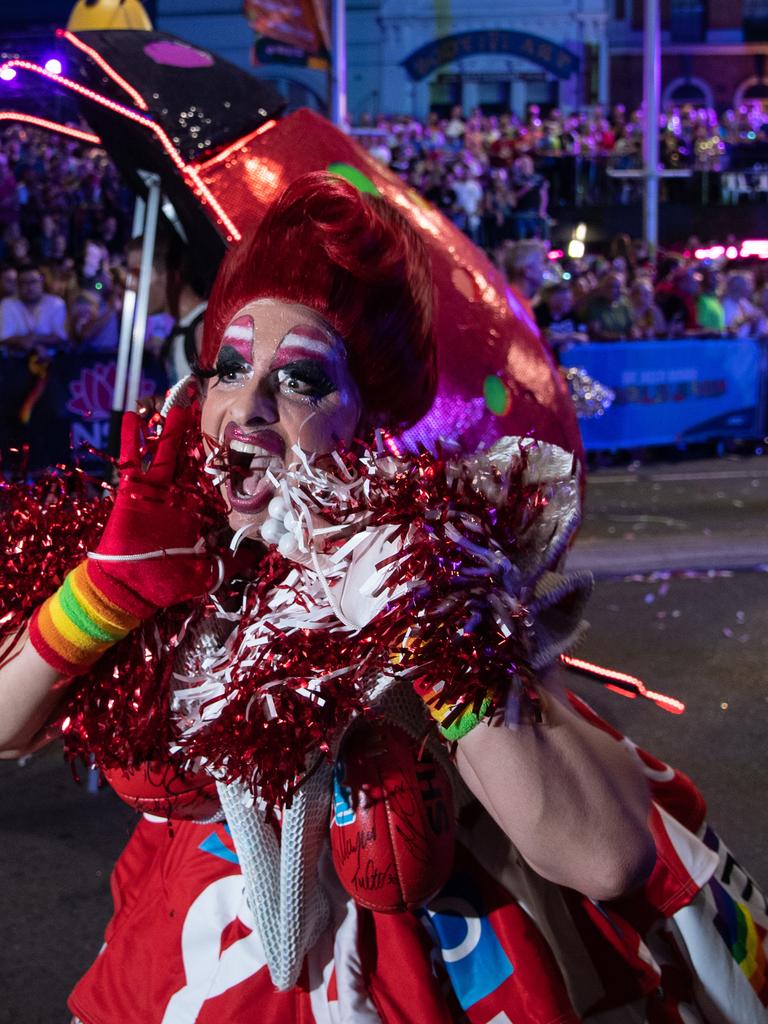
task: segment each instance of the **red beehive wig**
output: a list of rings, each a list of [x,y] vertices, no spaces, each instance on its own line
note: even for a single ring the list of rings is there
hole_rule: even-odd
[[[304,305],[322,316],[344,341],[352,374],[358,386],[369,422],[392,430],[413,424],[428,411],[437,389],[436,350],[433,334],[433,292],[429,257],[423,244],[410,224],[383,199],[362,193],[341,178],[316,171],[297,178],[272,205],[256,230],[226,255],[218,274],[207,309],[200,362],[203,369],[213,368],[225,328],[242,307],[254,299],[271,298]]]

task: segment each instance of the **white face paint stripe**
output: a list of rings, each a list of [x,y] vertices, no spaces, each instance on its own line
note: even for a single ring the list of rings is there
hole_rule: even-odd
[[[308,351],[323,355],[333,352],[335,347],[335,339],[329,338],[327,342],[322,341],[308,337],[301,333],[289,332],[282,340],[278,349],[285,347],[296,346]]]
[[[253,337],[253,331],[252,327],[248,327],[235,324],[230,324],[226,329],[223,336],[225,340],[228,338],[240,341],[252,341]]]

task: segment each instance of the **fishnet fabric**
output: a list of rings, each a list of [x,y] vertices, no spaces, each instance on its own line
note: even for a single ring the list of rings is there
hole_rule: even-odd
[[[328,835],[332,766],[323,760],[297,792],[290,807],[284,811],[279,839],[275,826],[265,820],[263,811],[252,803],[247,789],[240,783],[217,783],[217,790],[239,858],[248,902],[254,916],[274,985],[281,990],[290,989],[297,981],[304,958],[330,921],[329,902],[318,873],[320,856]]]

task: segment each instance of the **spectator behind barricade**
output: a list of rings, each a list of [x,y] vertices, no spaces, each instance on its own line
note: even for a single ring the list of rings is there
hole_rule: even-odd
[[[9,225],[17,222],[19,210],[16,179],[8,164],[6,153],[0,153],[0,231],[4,231]]]
[[[150,285],[148,311],[150,315],[169,314],[175,323],[160,345],[153,346],[151,337],[148,346],[162,360],[171,385],[188,375],[195,364],[202,336],[202,323],[207,302],[206,297],[209,284],[193,259],[191,252],[174,229],[161,224],[157,233]],[[141,263],[142,238],[136,238],[127,244],[127,263],[129,275],[134,278],[134,288]]]
[[[105,245],[93,239],[88,239],[85,243],[78,277],[81,288],[100,291],[110,286],[109,267],[109,253]]]
[[[701,285],[701,289],[696,304],[698,323],[702,329],[711,332],[712,336],[721,336],[725,334],[726,328],[724,307],[718,295],[719,285],[719,272],[712,266],[705,263],[700,266],[699,274]]]
[[[34,250],[35,258],[45,263],[54,258],[54,245],[55,239],[59,231],[57,220],[50,214],[44,214],[41,220],[39,229],[34,238]]]
[[[15,267],[6,265],[0,269],[0,300],[7,298],[14,298],[18,296],[18,272]]]
[[[501,267],[509,284],[514,291],[516,297],[534,323],[535,319],[532,303],[543,283],[546,260],[544,249],[540,242],[533,240],[514,242],[508,242],[502,247],[500,259]]]
[[[533,159],[529,156],[525,155],[517,158],[513,164],[510,186],[514,207],[511,222],[514,239],[523,239],[543,236],[546,222],[548,199],[548,181],[535,172]]]
[[[45,280],[45,292],[62,298],[67,304],[72,296],[79,289],[78,278],[73,261],[69,256],[53,262],[43,268]]]
[[[665,319],[661,311],[654,301],[654,292],[652,284],[649,280],[642,278],[637,278],[630,287],[628,298],[632,313],[633,322],[631,330],[631,338],[639,340],[652,340],[665,337],[667,332],[667,327]]]
[[[587,305],[586,314],[590,339],[598,341],[626,340],[632,337],[633,314],[629,303],[624,295],[622,277],[611,270],[601,277],[596,291]]]
[[[13,261],[19,268],[29,262],[31,248],[30,243],[27,237],[19,234],[11,241],[10,250],[10,254]]]
[[[45,293],[43,273],[37,265],[30,264],[21,268],[18,275],[18,297],[5,298],[0,303],[0,341],[6,347],[28,351],[61,347],[67,340],[67,312],[65,303],[60,297]]]
[[[702,334],[697,317],[697,301],[700,291],[700,279],[693,267],[676,265],[672,268],[666,277],[657,286],[655,295],[656,301],[666,320],[670,337],[693,336]]]
[[[92,351],[115,353],[118,347],[119,327],[116,313],[110,301],[103,299],[99,292],[88,289],[82,289],[73,295],[69,307],[70,333],[73,341],[81,348],[86,348]]]
[[[465,120],[464,122],[462,107],[458,105],[452,108],[450,118],[444,128],[444,134],[448,144],[455,149],[460,149],[466,129]]]
[[[586,343],[589,339],[584,325],[579,323],[574,313],[574,304],[571,290],[566,282],[556,282],[544,288],[540,302],[534,307],[536,321],[556,360],[559,365],[561,352],[575,344]]]
[[[760,309],[751,302],[752,287],[750,279],[743,273],[732,273],[727,280],[724,297],[722,302],[727,333],[734,337],[741,338],[754,337],[764,332],[764,318]]]
[[[459,210],[462,216],[462,221],[458,224],[475,243],[479,241],[481,219],[480,214],[483,190],[476,176],[470,172],[464,164],[459,162],[453,168],[453,189],[455,193]]]
[[[99,240],[106,248],[110,256],[117,256],[123,254],[125,244],[117,217],[110,215],[104,218],[99,228]]]

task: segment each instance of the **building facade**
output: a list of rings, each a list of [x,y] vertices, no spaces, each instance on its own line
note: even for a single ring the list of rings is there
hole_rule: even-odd
[[[523,113],[528,103],[571,108],[588,102],[607,101],[609,85],[608,0],[545,0],[538,6],[527,0],[508,0],[504,4],[473,0],[347,0],[349,112],[354,123],[366,115],[406,113],[425,118],[430,109],[447,110],[458,103],[467,111],[479,105],[489,112],[511,110]],[[303,65],[272,63],[254,66],[254,37],[243,15],[242,0],[157,0],[156,27],[209,47],[235,63],[276,81],[293,106],[304,102],[317,107],[326,101],[327,75]]]
[[[510,0],[502,5],[466,0],[348,0],[348,48],[350,109],[353,116],[404,113],[424,117],[432,108],[445,111],[458,104],[467,111],[479,106],[489,113],[511,110],[522,113],[528,104],[571,107],[608,98],[609,66],[606,0],[547,0],[536,6],[528,0]]]
[[[768,0],[661,0],[662,48],[662,106],[667,108],[687,102],[714,107],[720,111],[737,108],[746,102],[759,101],[768,106]],[[642,52],[643,0],[614,0],[608,30],[611,57],[610,94],[612,102],[634,107],[640,105],[642,89]]]
[[[520,0],[492,3],[488,0],[347,0],[349,111],[354,123],[362,117],[402,113],[425,117],[431,108],[445,111],[458,104],[467,111],[479,105],[489,112],[509,109],[521,113],[529,103],[573,108],[596,102],[638,106],[642,98],[642,46],[643,0]],[[662,105],[690,102],[726,109],[754,99],[768,102],[768,0],[661,0],[662,45]],[[327,74],[304,66],[274,63],[254,66],[254,36],[243,15],[242,0],[156,0],[156,26],[213,49],[257,75],[275,80],[293,107],[304,103],[322,110],[327,102]]]

